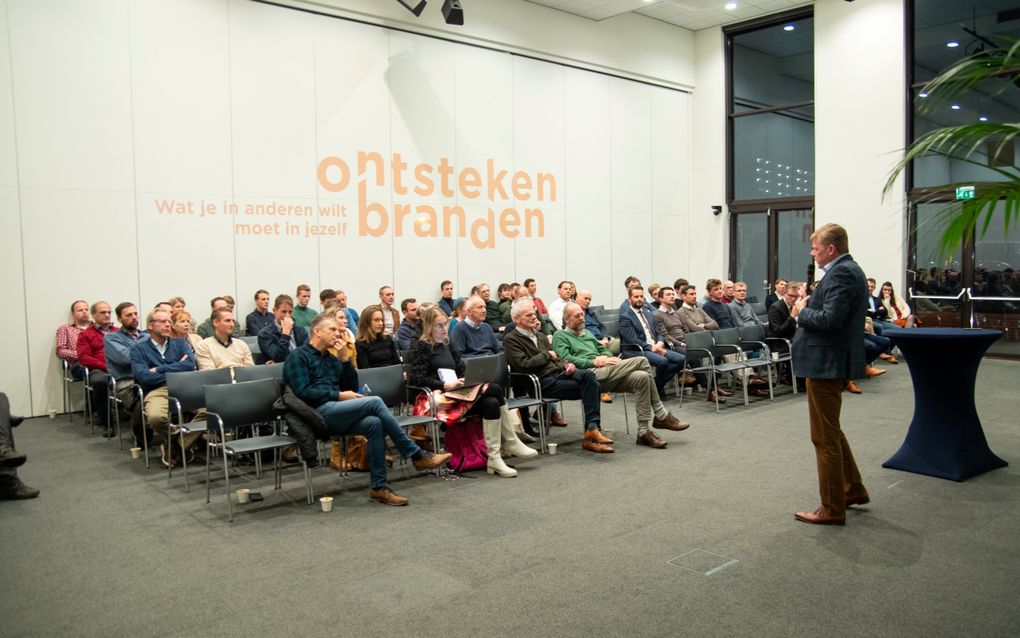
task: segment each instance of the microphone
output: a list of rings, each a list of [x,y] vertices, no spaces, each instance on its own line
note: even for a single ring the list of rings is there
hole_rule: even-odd
[[[812,261],[809,265],[807,269],[807,280],[806,284],[810,293],[814,285],[815,279],[815,265]]]

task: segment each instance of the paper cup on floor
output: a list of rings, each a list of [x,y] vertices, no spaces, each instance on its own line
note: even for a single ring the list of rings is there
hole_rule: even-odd
[[[240,504],[249,503],[250,489],[244,488],[236,490],[237,499]]]
[[[57,411],[55,409],[51,409],[50,411],[49,409],[48,415],[50,419],[55,419],[57,415]]]
[[[333,505],[333,497],[329,496],[324,496],[319,499],[321,506],[323,512],[331,512]]]
[[[132,459],[137,459],[141,458],[142,448],[140,447],[131,447],[130,451]]]
[[[557,452],[557,447],[558,447],[557,443],[551,442],[547,444],[548,452],[551,455],[555,455]]]

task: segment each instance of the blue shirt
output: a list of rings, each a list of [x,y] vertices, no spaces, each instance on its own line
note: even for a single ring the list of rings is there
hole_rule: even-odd
[[[605,326],[598,318],[589,306],[584,313],[585,327],[598,340],[604,339],[608,336],[605,332]]]
[[[149,339],[149,334],[145,331],[139,331],[135,337],[123,330],[107,333],[104,337],[104,351],[108,373],[117,380],[132,379],[132,371],[131,348],[138,343]]]

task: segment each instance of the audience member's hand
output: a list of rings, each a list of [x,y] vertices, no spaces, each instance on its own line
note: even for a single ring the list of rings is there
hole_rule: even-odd
[[[599,368],[604,366],[609,365],[609,360],[611,357],[604,355],[599,355],[594,359],[594,363],[595,367]]]
[[[796,317],[804,308],[807,304],[810,297],[806,296],[800,298],[795,302],[793,310],[791,312],[791,317]]]
[[[364,395],[358,393],[353,391],[341,391],[339,394],[339,400],[342,401],[350,400],[360,398],[362,398]]]
[[[553,350],[548,350],[550,358],[554,360],[558,360],[559,358],[558,354]]]
[[[444,390],[453,390],[462,387],[464,384],[464,378],[459,378],[452,381],[448,381],[444,383]]]
[[[282,333],[286,335],[290,335],[294,324],[292,317],[286,316],[281,322],[281,329]]]
[[[657,354],[662,355],[666,355],[666,349],[662,342],[656,342],[652,347],[652,351]]]
[[[565,365],[564,372],[567,376],[571,376],[575,372],[577,368],[573,363],[567,362]]]

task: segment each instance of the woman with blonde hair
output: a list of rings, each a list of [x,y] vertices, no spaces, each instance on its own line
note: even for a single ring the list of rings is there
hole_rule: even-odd
[[[191,316],[186,310],[174,310],[171,316],[171,337],[185,340],[190,344],[193,354],[197,345],[202,341],[202,337],[190,330],[193,324]]]
[[[517,476],[517,471],[505,464],[500,453],[503,448],[511,455],[526,458],[537,456],[538,452],[527,446],[518,439],[508,412],[503,389],[496,383],[483,384],[471,400],[447,396],[447,392],[463,387],[465,365],[455,350],[450,347],[448,335],[449,319],[437,306],[427,310],[422,316],[422,336],[413,346],[410,356],[411,368],[408,381],[410,385],[431,389],[434,395],[438,419],[450,427],[469,417],[480,415],[487,449],[487,473],[509,478]],[[444,369],[453,371],[458,378],[444,381],[439,372]]]
[[[327,350],[336,357],[341,361],[350,363],[357,369],[357,359],[356,340],[354,335],[351,330],[347,327],[347,315],[344,308],[340,307],[339,304],[331,304],[324,309],[324,313],[328,315],[332,314],[339,328],[339,341]]]

